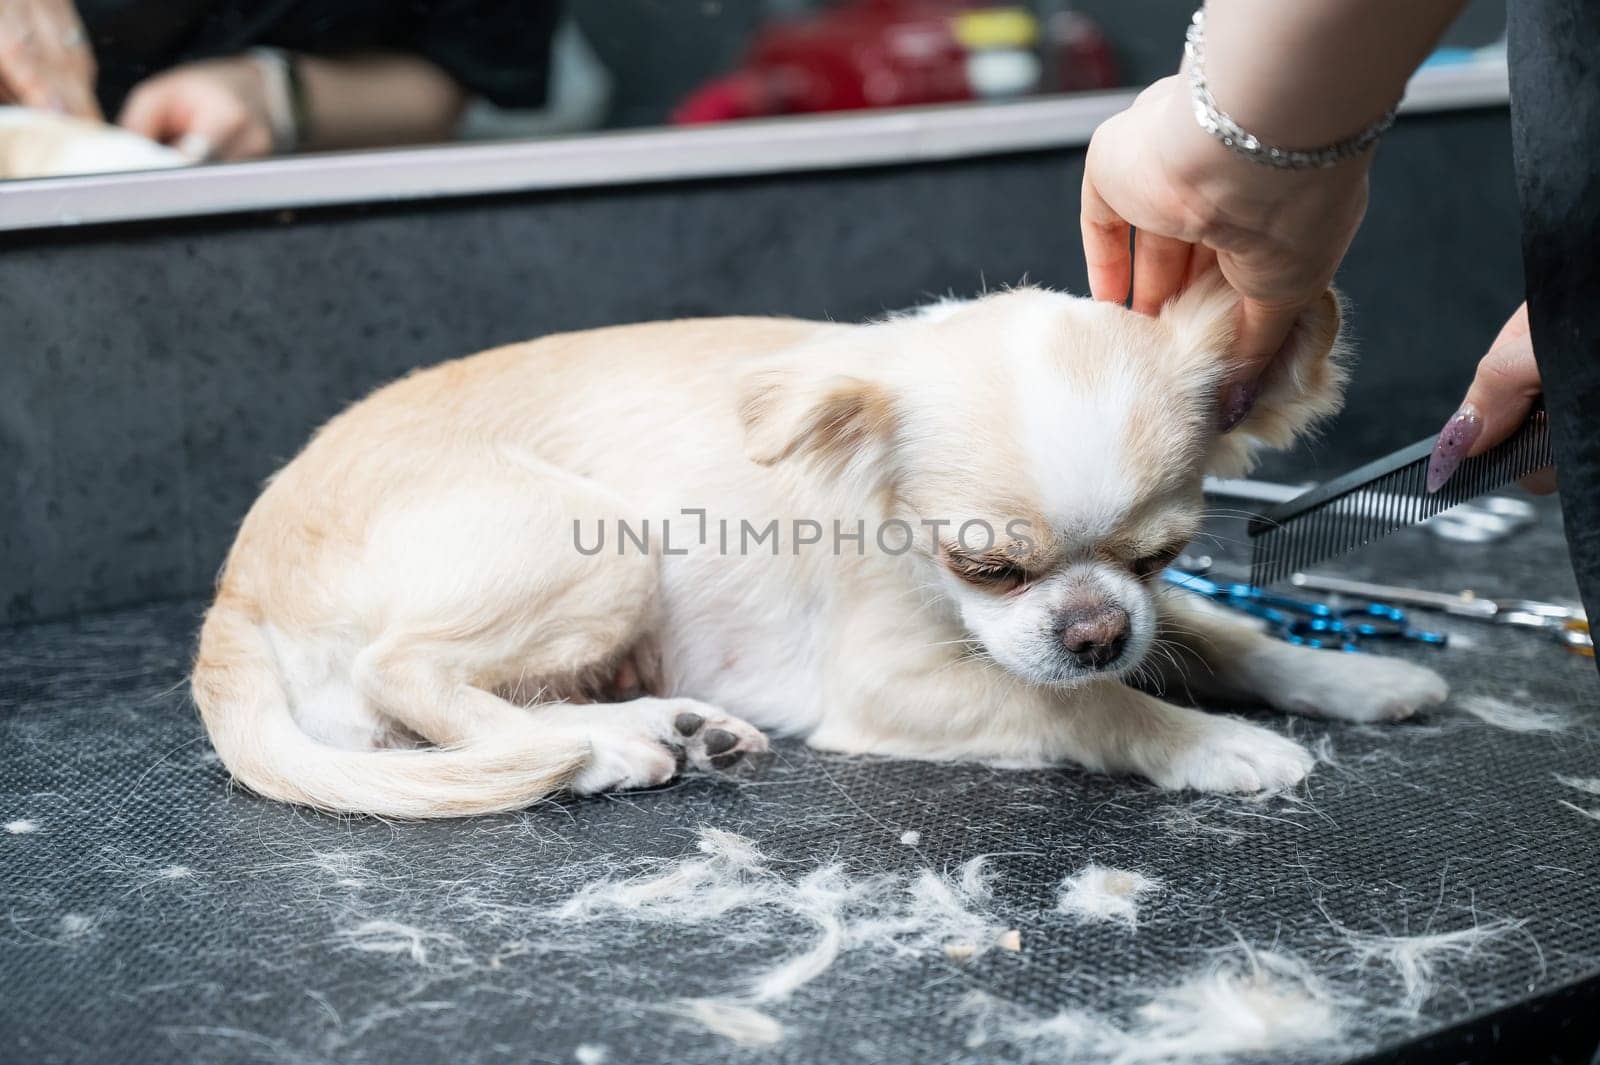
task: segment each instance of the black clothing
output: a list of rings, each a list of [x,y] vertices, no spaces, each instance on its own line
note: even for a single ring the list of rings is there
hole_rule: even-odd
[[[1600,5],[1593,0],[1514,0],[1508,5],[1513,147],[1522,212],[1524,273],[1532,337],[1551,421],[1566,533],[1581,594],[1590,618],[1600,619]]]
[[[506,108],[541,106],[547,93],[550,43],[561,6],[551,0],[201,0],[77,0],[100,71],[97,91],[104,113],[114,118],[132,87],[149,76],[186,61],[235,54],[257,45],[322,55],[378,50],[415,54],[438,65],[468,91]]]

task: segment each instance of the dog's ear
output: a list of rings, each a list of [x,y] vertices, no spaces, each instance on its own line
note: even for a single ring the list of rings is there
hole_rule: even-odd
[[[1252,468],[1255,452],[1261,448],[1285,449],[1341,408],[1348,374],[1346,351],[1340,342],[1344,306],[1337,292],[1329,288],[1313,306],[1301,314],[1279,354],[1260,379],[1257,398],[1249,414],[1230,431],[1217,436],[1207,463],[1210,472],[1223,476],[1239,476]],[[1201,357],[1196,372],[1218,383],[1233,361],[1238,307],[1237,295],[1218,276],[1196,285],[1161,311],[1188,357]]]
[[[754,372],[743,381],[740,410],[745,432],[746,454],[756,463],[769,466],[792,457],[804,456],[840,470],[876,445],[887,443],[894,430],[894,408],[885,386],[849,373],[809,374],[799,371],[783,369]]]

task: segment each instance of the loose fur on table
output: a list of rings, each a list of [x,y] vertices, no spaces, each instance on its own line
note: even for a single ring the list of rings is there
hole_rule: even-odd
[[[1135,871],[1119,870],[1092,864],[1083,868],[1062,882],[1056,908],[1061,912],[1090,920],[1119,922],[1132,929],[1137,926],[1140,899],[1161,889],[1160,883]]]
[[[1570,725],[1569,719],[1557,710],[1544,709],[1486,694],[1473,694],[1459,697],[1454,701],[1457,708],[1488,725],[1519,733],[1553,733],[1565,731]]]
[[[854,952],[884,958],[910,954],[940,956],[964,964],[992,949],[1023,951],[1023,933],[994,911],[995,866],[987,855],[968,860],[955,871],[857,874],[834,862],[793,875],[744,836],[718,829],[701,829],[695,852],[682,858],[644,862],[634,871],[609,874],[583,885],[543,915],[561,929],[609,923],[715,926],[732,947],[756,934],[788,934],[797,924],[811,929],[809,945],[763,968],[736,977],[725,992],[670,1001],[657,1007],[742,1045],[767,1046],[784,1038],[785,1022],[770,1011]],[[1356,1006],[1414,1018],[1445,986],[1444,967],[1472,959],[1523,921],[1497,920],[1446,931],[1393,935],[1352,930],[1329,916],[1330,937],[1314,954],[1322,971],[1314,969],[1307,954],[1237,945],[1168,987],[1146,992],[1127,1018],[1077,1009],[1043,1015],[983,994],[970,999],[971,1048],[997,1041],[1021,1048],[1032,1058],[1134,1065],[1220,1058],[1237,1053],[1281,1051],[1309,1045],[1338,1046]],[[1136,933],[1140,904],[1170,892],[1160,881],[1137,872],[1089,864],[1063,877],[1054,909],[1080,920],[1117,922]],[[1384,982],[1364,983],[1360,1001],[1329,988],[1325,975],[1379,977],[1391,981],[1396,994],[1385,998]],[[367,929],[372,950],[426,950],[392,928]]]
[[[971,959],[993,948],[1020,949],[1020,934],[1007,928],[984,910],[992,895],[988,860],[981,855],[966,862],[954,876],[925,868],[914,874],[852,875],[837,863],[824,865],[791,880],[746,838],[717,828],[701,830],[697,856],[659,863],[655,869],[632,875],[606,877],[584,886],[545,916],[559,924],[578,925],[606,921],[651,922],[696,926],[719,921],[737,910],[775,928],[801,921],[815,931],[810,947],[744,978],[737,994],[686,999],[668,1008],[738,1042],[760,1044],[781,1038],[781,1025],[757,1007],[783,1000],[827,971],[845,952],[874,950],[895,953],[940,951],[951,958]]]
[[[440,953],[456,959],[464,958],[465,948],[459,938],[448,933],[432,932],[394,921],[382,920],[371,920],[339,933],[343,946],[356,951],[384,954],[404,954],[420,966],[428,966],[436,962]]]
[[[1323,983],[1303,960],[1285,952],[1257,951],[1242,946],[1192,976],[1149,996],[1125,1023],[1098,1014],[1069,1010],[1041,1017],[982,993],[969,997],[967,1008],[973,1023],[966,1045],[974,1050],[995,1043],[1006,1043],[1049,1061],[1094,1062],[1098,1065],[1147,1065],[1212,1060],[1234,1054],[1280,1052],[1313,1045],[1336,1046],[1342,1040],[1347,1021],[1346,1003]]]
[[[1600,795],[1600,777],[1578,777],[1556,774],[1556,780],[1567,787],[1591,796]],[[1584,807],[1564,799],[1557,800],[1563,806],[1591,820],[1600,821],[1600,807]]]
[[[1585,808],[1566,800],[1558,800],[1561,805],[1581,815],[1586,818],[1593,820],[1600,821],[1600,807]]]
[[[784,1026],[771,1016],[738,1000],[723,998],[692,998],[680,1000],[666,1009],[695,1022],[711,1032],[742,1046],[758,1047],[769,1046],[780,1041],[785,1035]]]
[[[1523,926],[1523,921],[1501,920],[1458,930],[1410,935],[1386,935],[1357,932],[1333,922],[1341,938],[1343,950],[1350,956],[1355,967],[1364,968],[1375,964],[1392,969],[1402,985],[1402,998],[1390,1008],[1404,1015],[1414,1017],[1439,990],[1439,968],[1444,962],[1470,959],[1487,943]]]

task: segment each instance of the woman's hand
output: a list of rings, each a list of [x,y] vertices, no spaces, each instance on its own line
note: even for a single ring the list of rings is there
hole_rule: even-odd
[[[260,64],[247,55],[189,63],[159,73],[136,86],[128,98],[118,120],[119,124],[152,140],[171,145],[200,160],[236,160],[271,156],[274,142],[265,81]]]
[[[11,103],[63,113],[90,120],[101,120],[101,113],[94,94],[96,64],[83,25],[71,0],[3,0],[0,4],[0,103]]]
[[[417,55],[376,52],[344,56],[296,55],[300,99],[279,103],[280,109],[303,105],[302,127],[294,131],[295,150],[314,151],[452,140],[468,94],[448,73]],[[275,149],[269,72],[256,57],[247,55],[184,65],[154,76],[134,89],[118,121],[127,128],[204,159],[236,160],[271,155]]]
[[[1438,491],[1453,475],[1464,459],[1483,453],[1508,438],[1525,421],[1542,391],[1540,375],[1533,351],[1526,303],[1509,318],[1481,361],[1463,404],[1444,426],[1430,458],[1426,486],[1430,493]],[[1522,486],[1541,495],[1556,490],[1554,470],[1544,470],[1525,479]]]
[[[1301,312],[1313,304],[1327,288],[1364,215],[1367,199],[1367,157],[1352,159],[1328,169],[1283,171],[1242,158],[1218,143],[1194,121],[1187,80],[1181,74],[1153,83],[1127,110],[1103,122],[1090,141],[1083,185],[1081,222],[1092,296],[1118,303],[1128,298],[1131,284],[1133,309],[1152,315],[1194,277],[1215,265],[1241,296],[1236,352],[1238,364],[1221,403],[1224,427],[1238,424],[1254,400],[1255,380],[1276,355]]]

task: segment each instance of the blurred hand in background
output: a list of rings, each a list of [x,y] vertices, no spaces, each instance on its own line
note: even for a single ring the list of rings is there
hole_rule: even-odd
[[[84,26],[71,0],[0,0],[0,103],[16,104],[98,121],[102,114],[95,96],[96,63]]]
[[[264,157],[273,154],[274,139],[267,99],[267,86],[261,65],[247,55],[188,63],[162,72],[140,83],[129,95],[117,123],[152,140],[172,146],[198,160],[235,160]]]
[[[287,151],[355,148],[451,140],[467,95],[462,86],[434,63],[413,54],[369,52],[335,56],[277,53],[281,59],[270,60],[257,52],[185,63],[148,78],[132,89],[118,122],[134,132],[175,147],[197,159],[230,161],[263,157]],[[280,64],[281,77],[274,77],[272,63]]]

